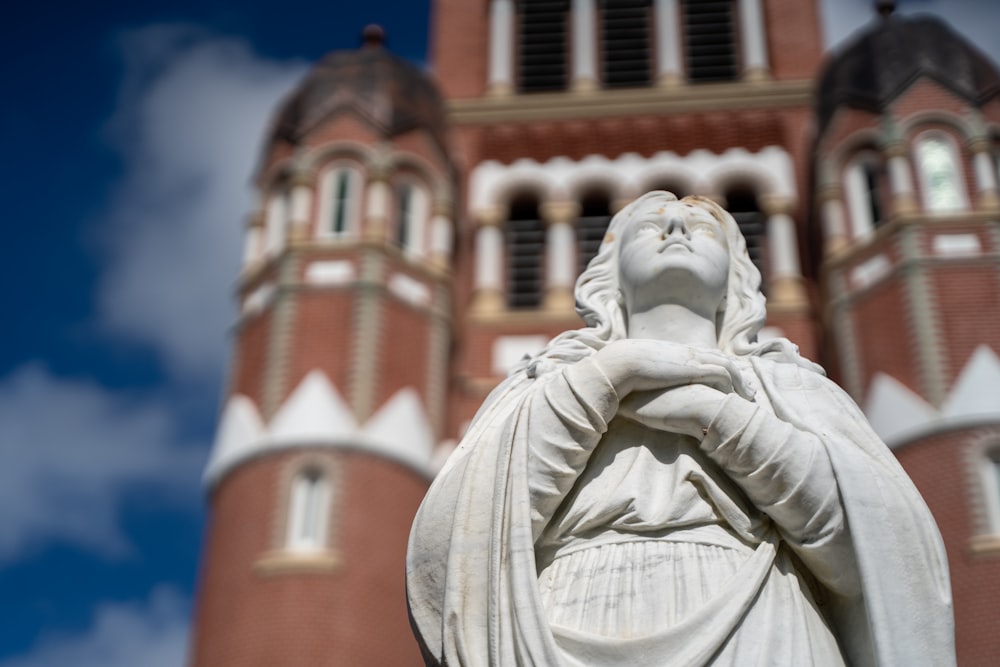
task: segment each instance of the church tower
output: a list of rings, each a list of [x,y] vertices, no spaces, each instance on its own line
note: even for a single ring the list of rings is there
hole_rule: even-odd
[[[455,177],[445,135],[442,99],[423,73],[381,47],[381,30],[370,27],[361,50],[333,53],[322,60],[282,105],[271,128],[257,176],[261,205],[247,228],[244,266],[237,289],[241,312],[235,328],[230,387],[206,477],[211,509],[191,653],[194,667],[222,667],[226,665],[419,664],[419,652],[410,635],[404,599],[404,555],[409,525],[430,480],[435,445],[443,436],[452,311],[450,264]]]
[[[433,0],[429,59],[434,79],[383,49],[380,30],[370,28],[362,49],[327,55],[278,109],[257,171],[258,207],[247,227],[229,388],[206,478],[210,510],[191,652],[194,667],[422,664],[407,621],[403,562],[410,522],[433,476],[490,391],[524,355],[537,352],[555,334],[580,325],[571,294],[576,277],[597,250],[611,216],[626,202],[653,188],[711,197],[734,213],[763,277],[769,318],[761,336],[787,336],[852,394],[924,494],[946,540],[955,600],[960,664],[989,664],[1000,652],[994,621],[1000,592],[1000,388],[1000,77],[996,66],[936,18],[898,16],[881,0],[881,15],[824,62],[817,0]]]
[[[877,432],[896,454],[933,511],[947,546],[955,606],[959,664],[990,664],[1000,651],[994,613],[1000,594],[1000,350],[1000,203],[997,180],[997,139],[1000,135],[1000,73],[995,65],[940,20],[927,16],[904,17],[893,13],[891,2],[880,2],[881,15],[829,60],[818,81],[815,208],[818,218],[826,323],[835,363],[826,366],[863,407]]]

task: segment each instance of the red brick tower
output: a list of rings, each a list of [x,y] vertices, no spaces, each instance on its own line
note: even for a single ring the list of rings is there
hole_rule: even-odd
[[[816,209],[821,219],[826,315],[843,385],[864,407],[875,428],[895,452],[926,499],[943,534],[948,551],[955,602],[959,664],[991,665],[1000,653],[1000,635],[996,631],[996,602],[1000,597],[1000,361],[1000,203],[997,186],[997,138],[1000,134],[1000,74],[995,66],[937,18],[895,16],[887,5],[882,15],[830,60],[819,82]]]
[[[454,172],[446,143],[442,100],[420,70],[382,49],[379,29],[369,28],[363,49],[327,55],[284,103],[275,120],[257,177],[263,207],[249,225],[244,268],[237,293],[243,309],[237,324],[230,390],[207,474],[211,511],[191,653],[194,666],[259,665],[418,665],[419,652],[410,635],[404,596],[404,556],[409,524],[430,480],[435,446],[443,434],[451,321],[451,251]]]

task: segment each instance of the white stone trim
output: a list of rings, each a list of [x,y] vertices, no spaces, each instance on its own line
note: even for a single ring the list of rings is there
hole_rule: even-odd
[[[1000,384],[1000,359],[992,349],[982,344],[971,356],[939,409],[892,377],[883,373],[876,373],[872,380],[864,406],[864,410],[877,434],[892,448],[944,431],[1000,424],[1000,394],[995,390]]]
[[[339,286],[352,283],[357,277],[355,264],[348,260],[322,260],[309,263],[306,267],[304,275],[305,282],[312,285],[331,286]]]
[[[362,424],[358,424],[346,402],[322,371],[312,370],[288,397],[268,424],[264,424],[257,406],[247,397],[239,394],[231,396],[224,409],[204,477],[205,486],[212,488],[233,469],[245,462],[266,454],[304,447],[343,449],[361,451],[399,462],[427,476],[431,475],[435,444],[433,430],[419,395],[413,388],[407,387],[397,392]]]
[[[538,194],[540,201],[572,201],[577,184],[584,181],[592,184],[597,177],[607,187],[612,201],[641,194],[643,185],[665,174],[691,180],[693,194],[715,194],[725,191],[725,184],[737,179],[753,182],[758,195],[773,195],[784,199],[793,207],[798,199],[792,157],[781,147],[769,146],[753,154],[742,148],[731,148],[720,155],[699,149],[682,156],[670,151],[662,151],[648,157],[629,152],[613,159],[593,154],[577,161],[558,156],[543,162],[523,158],[506,165],[494,160],[482,161],[472,170],[469,180],[469,213],[474,218],[480,213],[504,207],[513,196],[526,190]]]

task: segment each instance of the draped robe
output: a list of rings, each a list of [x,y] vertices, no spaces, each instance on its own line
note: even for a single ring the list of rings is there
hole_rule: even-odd
[[[415,519],[408,552],[407,587],[412,622],[429,665],[590,665],[825,664],[935,666],[954,664],[952,613],[943,545],[928,509],[897,462],[844,391],[818,373],[792,361],[750,357],[738,360],[761,386],[757,407],[726,400],[701,443],[680,446],[688,466],[682,483],[668,484],[666,499],[694,498],[685,484],[695,479],[712,512],[706,516],[693,499],[690,510],[643,510],[643,499],[655,489],[635,488],[635,503],[619,503],[620,511],[607,511],[628,485],[609,485],[588,502],[588,489],[601,475],[587,465],[604,449],[617,447],[634,458],[630,443],[613,442],[635,426],[615,426],[618,398],[588,358],[533,378],[516,373],[490,395],[459,446],[433,484]],[[604,632],[552,622],[554,589],[567,584],[549,570],[579,552],[595,554],[596,544],[621,545],[678,549],[721,541],[723,547],[743,546],[735,572],[669,624],[635,633]],[[666,518],[629,524],[629,515],[665,513]],[[656,449],[655,440],[639,435],[634,447]],[[596,566],[595,576],[609,571],[607,564]],[[811,645],[809,635],[829,632]],[[663,433],[664,442],[679,436]]]

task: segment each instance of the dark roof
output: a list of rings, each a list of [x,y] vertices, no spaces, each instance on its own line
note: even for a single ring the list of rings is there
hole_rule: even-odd
[[[820,132],[824,131],[837,107],[844,106],[880,112],[913,82],[921,76],[926,76],[977,107],[1000,93],[1000,76],[994,63],[941,20],[927,15],[904,16],[892,14],[877,18],[857,36],[829,59],[820,78],[817,94],[817,109]]]
[[[297,145],[303,136],[332,114],[344,111],[354,112],[386,139],[419,128],[428,130],[442,151],[446,151],[444,112],[441,96],[427,76],[414,65],[390,53],[379,44],[368,44],[357,50],[332,52],[320,60],[300,85],[284,103],[276,118],[271,135],[271,141],[285,141]]]

